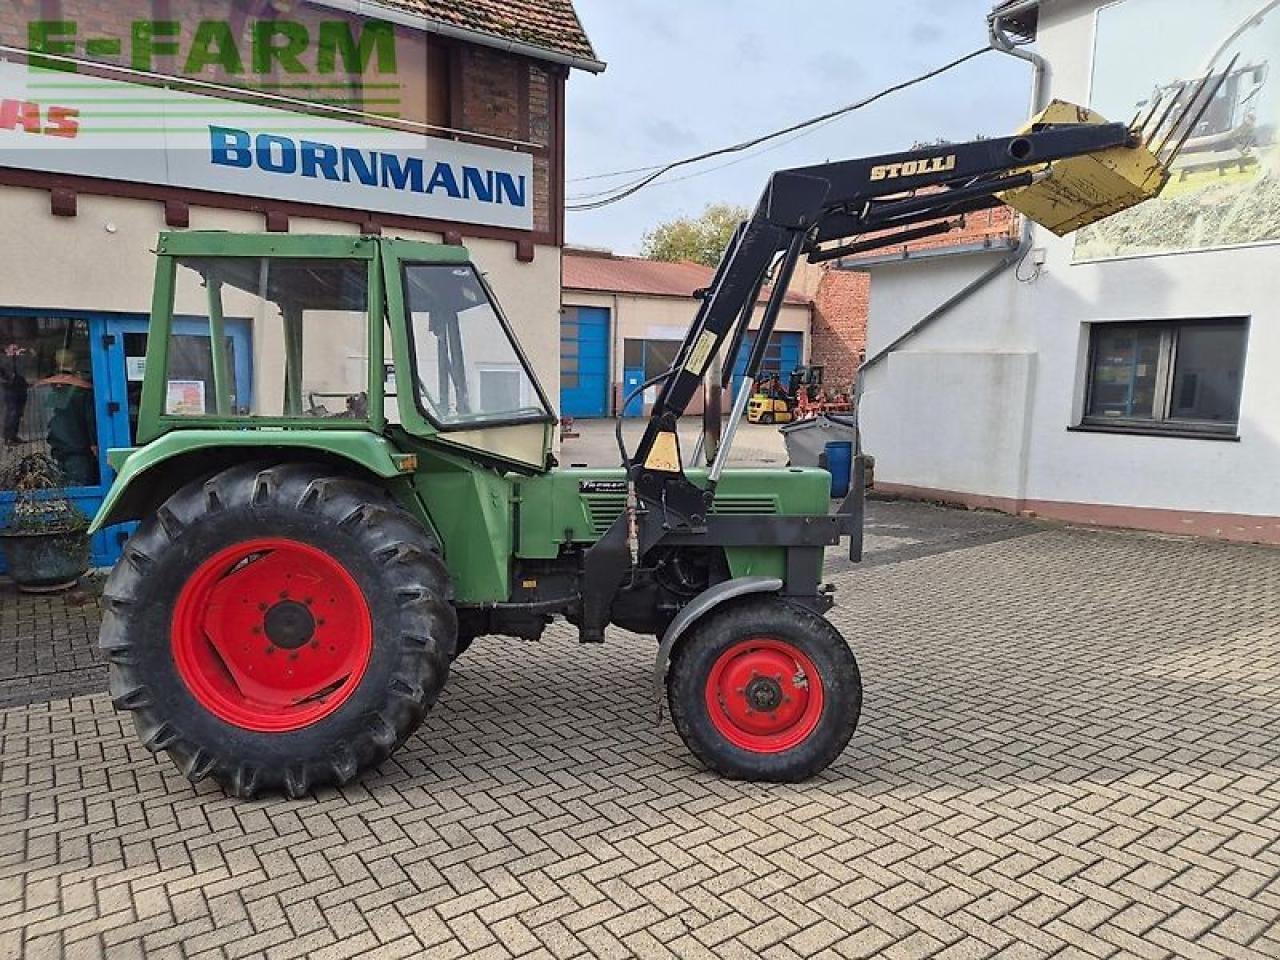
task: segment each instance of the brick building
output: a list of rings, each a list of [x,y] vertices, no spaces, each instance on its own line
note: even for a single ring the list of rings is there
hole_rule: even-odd
[[[833,268],[821,268],[813,294],[813,310],[811,330],[811,363],[824,367],[824,385],[831,390],[847,390],[855,381],[858,368],[865,357],[866,332],[870,293],[870,279],[866,273]]]
[[[461,5],[438,0],[252,0],[230,3],[207,0],[16,0],[0,5],[0,378],[0,460],[49,449],[51,411],[37,388],[54,377],[68,378],[91,399],[74,432],[85,449],[73,496],[86,512],[93,512],[111,478],[105,450],[131,443],[139,396],[156,236],[165,229],[389,234],[467,246],[507,308],[539,377],[553,389],[558,373],[560,280],[563,233],[565,84],[570,69],[603,70],[569,0],[483,0]],[[249,323],[231,327],[232,350],[247,354],[258,345]],[[107,562],[117,547],[112,536],[95,542],[95,558]],[[10,496],[0,490],[0,522]]]
[[[694,292],[709,286],[715,271],[699,263],[659,261],[577,249],[565,251],[561,338],[560,405],[564,413],[580,417],[645,414],[658,392],[654,387],[624,407],[624,399],[632,389],[669,367],[701,304]],[[808,359],[812,305],[808,296],[794,286],[789,290],[765,356],[764,369],[784,375]],[[738,369],[745,369],[747,354],[745,348],[738,356]],[[689,412],[701,412],[700,400],[695,400]],[[754,341],[754,332],[748,332],[748,345]],[[761,294],[762,302],[768,297],[768,289]]]
[[[988,254],[1017,247],[1019,222],[1008,207],[1000,207],[992,210],[969,214],[961,227],[944,234],[915,240],[900,246],[839,260],[829,265],[808,268],[792,282],[811,296],[813,304],[812,341],[812,363],[823,366],[825,383],[833,388],[846,389],[854,382],[859,367],[865,360],[872,282],[876,267],[924,258]]]

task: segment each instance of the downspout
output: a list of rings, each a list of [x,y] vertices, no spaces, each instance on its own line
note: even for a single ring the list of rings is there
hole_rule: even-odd
[[[927,313],[900,335],[861,364],[856,371],[854,404],[855,432],[855,453],[862,453],[860,421],[861,403],[865,381],[865,374],[902,345],[987,286],[998,277],[1021,262],[1033,247],[1033,222],[1022,216],[1021,238],[1017,247],[998,262],[937,307]],[[1031,63],[1033,68],[1031,116],[1036,115],[1042,107],[1044,87],[1048,71],[1047,61],[1039,54],[1016,45],[1003,30],[1002,16],[993,15],[988,25],[991,48]],[[1035,5],[1035,0],[1029,0],[1027,7]]]

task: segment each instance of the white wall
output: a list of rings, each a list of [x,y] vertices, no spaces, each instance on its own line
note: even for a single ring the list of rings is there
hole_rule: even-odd
[[[69,219],[50,215],[48,191],[0,186],[0,286],[0,306],[149,314],[156,238],[165,229],[162,205],[157,202],[85,195],[78,197],[78,216]],[[533,263],[517,262],[514,245],[508,241],[468,239],[464,242],[479,268],[486,273],[550,398],[558,394],[559,348],[560,250],[550,246],[537,246]],[[252,213],[191,206],[191,229],[263,232],[263,217]],[[291,233],[356,233],[355,224],[294,218],[290,222]],[[387,234],[437,242],[440,235],[388,229]]]
[[[975,295],[964,308],[924,329],[869,372],[863,391],[861,420],[865,448],[877,457],[877,482],[1005,498],[1021,498],[1025,441],[1036,361],[1027,326],[1019,322],[1013,278],[1002,276]],[[871,319],[867,354],[871,357],[1001,258],[990,254],[972,254],[881,265],[871,269]]]
[[[1046,263],[1037,280],[1020,284],[1009,272],[867,374],[862,418],[867,449],[876,456],[878,482],[1020,499],[1270,516],[1280,515],[1280,291],[1280,246],[1274,245],[1080,264],[1072,263],[1073,242],[1035,228],[1035,245],[1045,250]],[[1071,432],[1082,410],[1088,325],[1107,321],[1247,316],[1250,320],[1238,442]],[[869,355],[992,263],[990,258],[955,257],[873,268]],[[1042,9],[1038,48],[1050,59],[1050,95],[1081,104],[1088,101],[1095,0],[1059,0]]]

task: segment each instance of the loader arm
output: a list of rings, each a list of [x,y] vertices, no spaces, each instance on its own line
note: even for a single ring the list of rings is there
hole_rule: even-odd
[[[802,255],[814,263],[899,244],[956,228],[964,214],[1008,203],[1063,234],[1157,195],[1168,177],[1168,167],[1229,74],[1231,66],[1151,106],[1131,124],[1108,123],[1089,111],[1057,101],[1017,136],[934,146],[900,153],[800,167],[774,173],[752,215],[737,228],[671,368],[657,380],[663,384],[643,436],[625,464],[639,501],[661,508],[667,526],[702,527],[747,396],[758,375],[794,269]],[[728,344],[722,360],[722,387],[730,384],[762,288],[773,285],[745,369],[745,381],[705,488],[691,484],[685,475],[676,432],[677,423],[698,391],[714,357]],[[1107,178],[1074,167],[1060,177],[1057,165],[1075,158],[1106,159]]]
[[[580,638],[586,642],[601,642],[614,597],[656,546],[753,544],[785,549],[787,570],[782,595],[821,613],[832,601],[818,589],[822,550],[849,536],[851,559],[860,559],[864,463],[855,457],[852,490],[836,514],[804,517],[709,516],[736,430],[756,382],[795,267],[803,255],[816,262],[893,245],[952,229],[966,213],[1008,203],[1055,232],[1066,233],[1158,195],[1168,178],[1169,165],[1217,93],[1231,66],[1153,104],[1130,124],[1109,123],[1093,112],[1057,101],[1015,136],[921,148],[899,153],[800,167],[774,173],[749,219],[738,225],[670,368],[643,386],[662,384],[642,437],[634,451],[621,450],[627,475],[628,507],[584,557]],[[763,289],[770,290],[722,443],[706,474],[695,483],[685,472],[676,428],[717,356],[722,356],[721,386],[729,386]]]

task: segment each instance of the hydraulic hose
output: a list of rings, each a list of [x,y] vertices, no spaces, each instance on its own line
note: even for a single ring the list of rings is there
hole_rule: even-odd
[[[617,419],[615,430],[615,438],[622,460],[622,467],[629,467],[630,463],[629,454],[625,446],[623,435],[623,426],[626,409],[634,398],[648,388],[664,381],[677,372],[674,367],[661,373],[639,385],[626,395]]]

